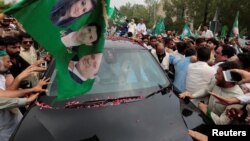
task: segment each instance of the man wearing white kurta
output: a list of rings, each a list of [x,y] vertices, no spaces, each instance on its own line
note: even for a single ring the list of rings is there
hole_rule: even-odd
[[[144,23],[142,18],[141,18],[139,23],[138,23],[136,28],[137,32],[136,34],[138,34],[143,33],[141,34],[146,35],[147,34],[146,29],[146,25]]]
[[[216,76],[216,81],[212,81],[210,85],[206,88],[201,89],[195,93],[191,94],[187,92],[180,94],[180,98],[184,98],[187,97],[192,99],[196,99],[201,97],[208,96],[210,91],[211,92],[217,95],[222,96],[226,98],[233,97],[238,97],[244,94],[240,87],[233,82],[226,82],[223,76],[223,71],[236,68],[237,65],[231,62],[227,62],[220,65],[215,76]],[[210,118],[213,120],[216,125],[226,125],[231,123],[231,122],[230,118],[226,115],[227,110],[232,108],[241,109],[243,106],[239,104],[234,104],[227,106],[228,105],[223,105],[217,102],[216,98],[212,96],[210,96],[208,104],[200,103],[198,105],[199,109]]]
[[[204,38],[209,39],[209,38],[213,38],[214,36],[211,30],[209,30],[207,26],[202,27],[204,28],[204,31],[203,31],[201,36]]]
[[[194,93],[199,90],[207,87],[210,83],[212,79],[213,77],[214,79],[215,69],[211,67],[207,64],[207,62],[210,58],[210,54],[211,52],[209,48],[200,47],[197,51],[197,56],[198,62],[189,64],[187,73],[186,82],[186,91],[190,92],[191,94]],[[198,104],[198,102],[203,101],[206,103],[208,100],[208,98],[204,97],[205,98],[195,99],[191,101],[197,106]]]

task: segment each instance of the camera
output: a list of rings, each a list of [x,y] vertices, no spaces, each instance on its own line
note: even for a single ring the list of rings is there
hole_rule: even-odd
[[[47,62],[45,60],[43,63],[42,62],[40,66],[43,68],[47,68]]]

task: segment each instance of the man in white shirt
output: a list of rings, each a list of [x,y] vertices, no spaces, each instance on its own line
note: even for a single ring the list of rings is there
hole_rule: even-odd
[[[214,36],[211,30],[209,30],[207,26],[204,26],[203,29],[204,29],[201,36],[207,39],[209,38],[213,38]]]
[[[131,32],[133,37],[134,35],[135,37],[136,29],[136,25],[134,19],[131,19],[131,21],[128,25],[128,32]]]
[[[211,52],[209,48],[200,47],[197,51],[197,56],[198,62],[190,64],[189,64],[187,73],[186,82],[186,91],[190,92],[191,94],[197,92],[198,90],[206,88],[210,83],[216,72],[214,68],[210,67],[207,63],[207,62],[210,58],[210,54]],[[208,98],[202,98],[198,99],[195,99],[191,101],[197,106],[198,104],[198,102],[202,101],[207,102],[208,100]]]
[[[37,68],[37,66],[31,66],[26,69],[21,73],[13,80],[13,76],[11,74],[7,73],[12,64],[9,57],[5,51],[0,51],[0,140],[3,141],[7,141],[18,124],[22,117],[22,115],[18,109],[12,109],[19,107],[24,106],[35,100],[40,92],[45,91],[41,86],[46,85],[48,80],[43,81],[43,80],[38,83],[35,87],[26,89],[18,89],[19,85],[21,81],[32,73],[41,68]],[[28,97],[29,98],[17,98],[19,97],[23,97],[30,94],[32,94]],[[35,93],[37,94],[33,94],[31,93]]]
[[[180,96],[181,99],[188,98],[195,99],[200,98],[206,96],[210,96],[208,103],[209,104],[205,104],[199,101],[198,108],[211,119],[213,120],[216,125],[227,125],[231,123],[232,121],[227,115],[227,111],[232,108],[241,109],[243,106],[239,104],[225,105],[220,104],[214,97],[209,95],[209,93],[213,93],[220,96],[227,98],[234,97],[239,97],[243,95],[243,92],[239,86],[234,82],[226,82],[223,76],[223,71],[229,70],[232,69],[237,68],[237,65],[232,62],[227,62],[220,65],[215,76],[216,81],[212,81],[209,86],[205,88],[201,88],[196,92],[192,94],[187,92],[181,93]]]
[[[146,35],[147,34],[146,29],[146,25],[144,23],[142,18],[141,18],[139,23],[137,25],[136,29],[137,33],[135,34],[138,34],[143,33],[141,34]]]

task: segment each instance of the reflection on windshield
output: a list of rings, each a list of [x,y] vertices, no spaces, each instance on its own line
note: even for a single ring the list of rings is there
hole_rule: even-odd
[[[113,49],[105,49],[104,56],[101,63],[101,66],[92,89],[88,94],[106,93],[136,90],[154,87],[158,87],[159,84],[163,86],[168,85],[169,81],[166,78],[164,73],[160,67],[155,60],[154,60],[149,52],[145,50]],[[53,82],[50,90],[50,95],[56,95],[56,85],[54,80]]]

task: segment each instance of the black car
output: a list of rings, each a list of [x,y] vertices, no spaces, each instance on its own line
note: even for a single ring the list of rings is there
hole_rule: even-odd
[[[11,140],[18,141],[108,141],[191,141],[192,139],[188,134],[188,129],[197,129],[211,122],[192,104],[178,98],[178,91],[172,85],[164,71],[151,54],[150,52],[139,44],[131,41],[113,38],[106,40],[104,55],[98,75],[91,91],[81,96],[68,100],[56,102],[55,99],[57,92],[57,87],[54,80],[56,73],[54,70],[55,63],[51,61],[48,71],[46,75],[50,77],[53,83],[47,87],[49,91],[46,95],[42,95],[35,104],[31,106],[16,130],[12,135]]]

